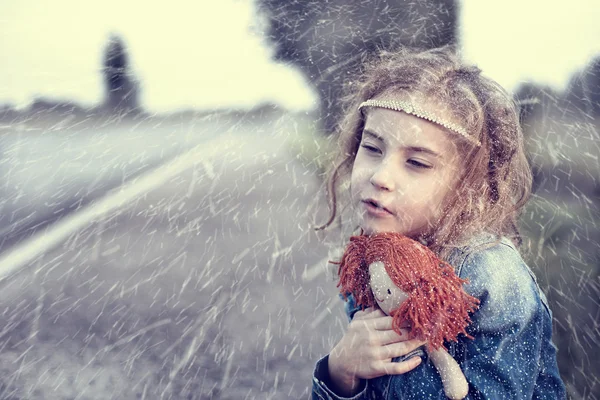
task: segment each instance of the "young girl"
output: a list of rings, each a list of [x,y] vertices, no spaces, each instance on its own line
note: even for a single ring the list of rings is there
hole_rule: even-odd
[[[363,78],[354,85],[354,93],[341,127],[339,160],[329,176],[330,219],[322,228],[330,226],[339,208],[336,193],[346,178],[350,178],[350,205],[362,234],[369,235],[380,232],[397,232],[419,241],[453,266],[458,277],[469,280],[464,289],[479,300],[480,306],[473,314],[467,332],[473,339],[465,337],[445,345],[461,367],[469,386],[467,399],[563,399],[567,395],[556,364],[556,348],[552,342],[552,314],[534,276],[519,254],[521,240],[516,224],[519,212],[528,199],[532,180],[516,109],[511,97],[496,83],[481,75],[478,68],[465,65],[451,47],[419,52],[404,49],[395,53],[383,53],[376,62],[366,67]],[[445,399],[441,378],[421,347],[425,343],[411,338],[407,329],[400,336],[392,330],[392,318],[378,309],[359,310],[350,294],[345,304],[350,323],[346,332],[330,353],[317,362],[313,378],[313,399]]]

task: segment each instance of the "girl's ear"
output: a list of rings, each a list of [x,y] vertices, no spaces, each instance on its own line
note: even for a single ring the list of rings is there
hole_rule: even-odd
[[[352,293],[358,306],[372,307],[374,303],[374,298],[370,289],[370,282],[368,268],[364,259],[368,236],[352,236],[340,262],[338,270],[339,281],[337,285],[340,289],[341,294],[345,297],[348,293]]]

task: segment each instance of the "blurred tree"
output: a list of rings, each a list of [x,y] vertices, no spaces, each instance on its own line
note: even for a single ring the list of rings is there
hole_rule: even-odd
[[[521,123],[525,126],[533,119],[540,118],[548,101],[548,97],[547,92],[550,88],[545,88],[529,81],[520,85],[514,93],[514,98],[519,107]]]
[[[515,92],[515,101],[520,104],[521,118],[534,177],[533,196],[520,220],[525,236],[529,238],[529,250],[525,253],[551,306],[555,322],[553,340],[559,350],[557,359],[561,374],[567,386],[568,397],[575,399],[597,399],[600,392],[599,380],[591,378],[599,376],[600,364],[597,358],[590,357],[600,339],[598,335],[598,307],[600,256],[598,249],[599,226],[598,177],[598,147],[595,143],[598,123],[589,120],[593,106],[597,111],[598,97],[598,60],[572,75],[565,91],[559,92],[547,86],[531,83],[522,84]]]
[[[122,39],[116,35],[111,35],[105,49],[104,56],[103,71],[106,93],[105,106],[109,112],[122,114],[139,111],[139,84],[131,72],[126,48]]]
[[[13,104],[0,104],[0,121],[9,121],[17,117],[18,113]]]
[[[341,111],[340,102],[344,86],[352,83],[362,62],[379,49],[388,49],[403,45],[425,48],[432,48],[455,42],[456,16],[456,5],[454,0],[378,0],[374,1],[342,0],[258,0],[259,8],[267,14],[269,25],[267,36],[275,47],[275,60],[298,66],[307,76],[316,89],[320,98],[321,125],[327,134],[333,132]]]
[[[592,117],[600,117],[600,56],[596,56],[588,65],[584,70],[582,75],[583,97],[586,107],[587,113]]]
[[[565,100],[565,106],[573,110],[585,111],[586,106],[584,96],[585,98],[583,87],[582,76],[581,72],[576,72],[578,73],[573,74],[569,80],[564,96]]]
[[[600,56],[597,56],[587,65],[580,71],[573,74],[568,84],[565,95],[566,106],[575,110],[585,113],[587,117],[595,118],[600,116]]]
[[[78,105],[72,102],[54,100],[41,97],[35,97],[29,108],[28,112],[33,115],[41,113],[47,113],[56,115],[58,117],[62,117],[77,114],[83,113],[83,109]]]

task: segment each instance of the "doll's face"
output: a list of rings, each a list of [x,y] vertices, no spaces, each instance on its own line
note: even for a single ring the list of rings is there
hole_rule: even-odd
[[[369,264],[370,283],[372,291],[377,302],[382,311],[389,315],[391,311],[399,307],[408,297],[408,295],[395,285],[387,273],[387,272],[383,263],[379,261]]]

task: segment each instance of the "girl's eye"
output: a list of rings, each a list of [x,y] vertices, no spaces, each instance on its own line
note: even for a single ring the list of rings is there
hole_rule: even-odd
[[[379,149],[370,145],[366,144],[362,144],[361,147],[365,149],[369,152],[374,153],[378,153],[379,151]]]
[[[411,159],[412,160],[408,160],[408,164],[409,163],[413,165],[418,168],[420,168],[429,169],[433,167],[428,165],[427,165]]]
[[[364,145],[360,145],[369,152],[375,153],[379,151],[378,149],[374,147],[369,145],[363,144]]]

